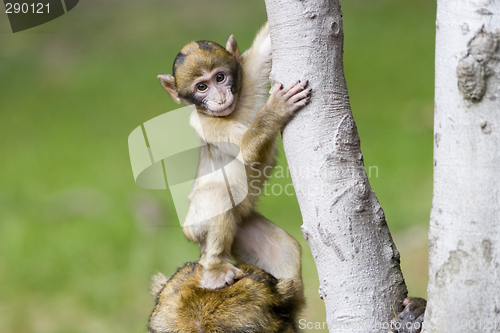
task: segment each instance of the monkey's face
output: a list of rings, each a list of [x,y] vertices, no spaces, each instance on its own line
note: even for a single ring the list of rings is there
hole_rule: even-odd
[[[193,98],[197,106],[202,107],[201,110],[209,115],[219,117],[226,116],[232,113],[235,107],[236,100],[233,91],[234,79],[232,74],[225,68],[216,68],[210,71],[204,69],[203,74],[194,80],[191,89],[193,92]]]
[[[222,117],[227,116],[235,110],[240,88],[241,68],[239,61],[239,53],[235,40],[230,36],[227,49],[216,43],[208,41],[202,41],[192,42],[183,47],[175,59],[173,67],[173,76],[166,74],[159,76],[163,86],[177,102],[183,101],[187,104],[195,104],[198,111],[213,117]]]

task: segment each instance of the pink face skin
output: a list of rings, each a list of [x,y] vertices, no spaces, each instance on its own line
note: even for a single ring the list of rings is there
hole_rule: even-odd
[[[201,100],[203,105],[207,110],[210,115],[221,117],[226,116],[232,113],[235,107],[235,101],[234,96],[231,90],[233,83],[233,78],[227,70],[221,68],[217,68],[209,72],[207,71],[203,71],[203,75],[198,78],[193,84],[195,93],[194,93],[196,100]]]

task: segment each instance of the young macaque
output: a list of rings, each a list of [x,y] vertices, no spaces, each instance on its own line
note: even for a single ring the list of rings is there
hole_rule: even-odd
[[[271,43],[267,24],[258,34],[251,48],[240,55],[237,44],[232,35],[228,38],[225,48],[216,43],[208,41],[192,42],[183,47],[175,59],[173,66],[173,75],[163,74],[158,76],[162,85],[175,101],[195,105],[196,109],[191,116],[190,123],[202,141],[198,171],[189,198],[189,208],[182,230],[188,239],[199,244],[201,252],[199,262],[202,267],[200,286],[206,289],[219,289],[232,284],[236,276],[241,275],[242,270],[234,266],[231,260],[253,265],[271,274],[276,278],[296,284],[302,298],[300,248],[296,240],[255,210],[255,203],[269,172],[275,163],[277,135],[294,113],[309,102],[311,90],[307,88],[309,81],[300,81],[284,86],[280,83],[274,85],[266,102],[271,64]],[[241,169],[234,165],[234,161],[240,163]],[[222,170],[222,174],[213,171]]]

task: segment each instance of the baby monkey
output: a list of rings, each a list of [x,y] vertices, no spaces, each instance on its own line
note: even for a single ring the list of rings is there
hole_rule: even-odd
[[[296,240],[269,220],[255,211],[255,203],[269,172],[275,163],[277,135],[294,113],[309,102],[312,89],[307,89],[308,81],[299,81],[289,85],[275,84],[266,102],[271,64],[271,43],[267,23],[257,35],[250,49],[240,55],[237,44],[232,35],[227,39],[225,48],[216,43],[208,41],[192,42],[183,47],[175,59],[173,66],[173,75],[163,74],[158,76],[164,88],[176,102],[195,105],[196,109],[191,116],[190,123],[202,141],[198,170],[189,198],[189,207],[182,231],[188,239],[199,244],[201,252],[199,262],[202,267],[200,287],[207,289],[218,289],[232,284],[235,277],[244,273],[232,264],[231,259],[255,266],[271,274],[276,278],[295,285],[294,290],[299,290],[297,297],[302,298],[300,247]],[[213,170],[222,170],[222,174]],[[234,164],[235,160],[240,166]]]

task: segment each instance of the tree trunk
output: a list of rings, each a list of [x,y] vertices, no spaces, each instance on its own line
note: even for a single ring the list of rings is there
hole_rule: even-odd
[[[497,332],[500,328],[500,74],[499,57],[500,1],[486,0],[439,0],[437,9],[434,150],[434,188],[429,237],[429,272],[428,303],[424,325],[425,332]]]
[[[393,316],[393,306],[396,311],[401,310],[401,303],[407,292],[399,263],[399,254],[390,235],[382,208],[369,184],[364,167],[357,130],[351,113],[343,68],[343,34],[340,4],[337,0],[266,0],[273,50],[272,80],[287,84],[296,80],[309,80],[313,90],[311,103],[297,114],[283,133],[284,146],[303,219],[303,233],[311,248],[320,278],[320,295],[325,302],[330,332],[387,332],[387,323]]]

